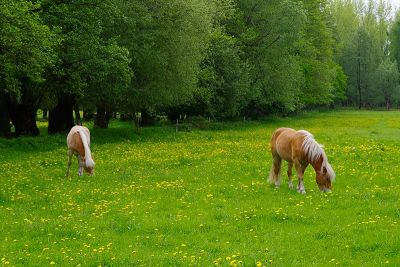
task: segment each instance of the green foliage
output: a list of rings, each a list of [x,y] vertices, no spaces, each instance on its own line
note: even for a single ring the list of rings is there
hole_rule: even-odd
[[[377,91],[374,97],[370,101],[374,104],[380,106],[384,106],[388,109],[391,108],[394,103],[399,103],[400,97],[400,89],[399,78],[400,74],[397,66],[397,62],[392,62],[389,58],[385,58],[379,66],[376,71],[374,77],[374,86]]]
[[[153,115],[166,111],[171,118],[196,115],[221,119],[264,115],[277,112],[285,114],[303,109],[340,103],[369,107],[383,105],[387,97],[377,81],[377,69],[389,56],[393,62],[399,62],[399,14],[393,21],[387,1],[299,0],[268,1],[262,0],[136,0],[16,1],[0,0],[0,90],[9,94],[0,94],[2,103],[7,103],[13,111],[21,109],[9,101],[10,95],[17,99],[30,99],[22,104],[34,116],[37,106],[54,110],[50,114],[59,124],[51,122],[53,132],[60,130],[72,121],[72,105],[106,115],[116,111],[127,113],[146,112]],[[1,111],[1,129],[8,128],[9,106]],[[66,116],[57,116],[56,112],[70,114]]]
[[[1,233],[0,252],[2,265],[19,266],[77,265],[88,266],[190,266],[232,265],[245,266],[269,265],[284,266],[384,266],[400,265],[399,238],[395,233],[400,232],[398,198],[400,169],[396,168],[400,156],[398,126],[399,112],[340,111],[325,113],[310,112],[293,118],[277,118],[262,122],[230,123],[221,124],[220,130],[180,132],[169,126],[143,129],[140,135],[134,135],[132,123],[111,122],[110,130],[91,129],[92,150],[96,165],[95,176],[77,176],[77,162],[73,160],[70,178],[65,177],[67,158],[64,134],[47,136],[44,123],[38,123],[44,135],[35,138],[20,138],[13,140],[0,140],[0,227]],[[274,129],[283,125],[313,132],[317,141],[325,145],[325,151],[337,175],[332,194],[321,194],[316,186],[314,172],[309,166],[304,177],[307,194],[303,195],[287,188],[285,166],[282,172],[283,183],[279,190],[267,184],[267,176],[272,162],[268,141]]]
[[[119,4],[125,20],[120,22],[130,27],[125,28],[121,25],[120,43],[128,49],[132,57],[131,66],[135,75],[132,81],[128,101],[129,110],[138,110],[148,107],[156,107],[181,104],[190,99],[193,91],[196,87],[199,64],[203,57],[203,53],[207,47],[213,20],[213,1],[183,0],[166,1],[123,1]]]
[[[334,96],[333,101],[336,103],[346,100],[346,95],[345,97],[347,82],[347,77],[341,65],[335,64],[334,67],[335,75],[336,79],[333,83],[333,94]]]
[[[390,54],[391,58],[397,62],[399,68],[400,70],[400,11],[398,11],[394,22],[391,28],[390,33],[390,45],[391,43],[390,50]]]
[[[343,53],[344,57],[342,62],[345,73],[349,76],[347,95],[350,101],[361,106],[365,106],[367,103],[366,95],[370,92],[368,91],[372,86],[372,76],[376,68],[373,62],[374,51],[373,44],[373,40],[371,36],[364,27],[360,27],[353,37],[352,42],[348,44]]]
[[[63,40],[61,44],[58,48],[58,53],[60,57],[60,61],[57,67],[51,73],[49,78],[52,82],[49,86],[58,94],[60,91],[65,92],[78,96],[83,96],[88,88],[92,88],[97,87],[98,92],[125,84],[129,82],[130,78],[126,73],[130,71],[128,64],[127,52],[113,41],[113,36],[108,36],[106,31],[113,19],[114,14],[112,11],[116,9],[114,1],[95,1],[77,0],[79,1],[61,3],[51,0],[44,0],[42,5],[44,10],[43,15],[44,19],[51,27],[55,27],[61,29],[59,34]],[[111,84],[103,83],[107,82]]]
[[[238,116],[251,98],[249,85],[250,81],[249,74],[249,66],[242,58],[242,53],[236,39],[220,31],[215,31],[211,38],[208,54],[202,65],[202,69],[199,78],[199,84],[200,90],[206,92],[211,90],[211,97],[209,101],[201,101],[210,104],[205,110],[209,110],[213,117],[222,118],[230,118]]]
[[[328,5],[332,27],[334,42],[334,55],[337,62],[341,63],[342,55],[344,48],[350,43],[353,38],[355,32],[359,25],[360,15],[357,11],[353,1],[341,0],[328,0]]]
[[[85,93],[85,97],[79,102],[86,107],[93,105],[105,105],[110,109],[114,109],[121,106],[121,104],[125,99],[132,75],[131,69],[129,67],[130,60],[129,53],[127,49],[119,46],[114,43],[109,44],[111,45],[99,47],[98,56],[95,61],[91,61],[90,71],[86,75],[91,82],[89,83]]]
[[[300,59],[297,54],[297,45],[302,35],[302,31],[305,25],[306,14],[301,4],[293,1],[278,1],[274,2],[258,1],[237,1],[238,14],[233,22],[227,25],[228,32],[231,32],[235,36],[239,36],[239,40],[243,45],[244,57],[246,58],[250,68],[250,81],[249,85],[251,94],[250,103],[252,107],[246,111],[248,113],[255,109],[260,110],[265,113],[273,112],[276,106],[280,106],[285,110],[293,110],[302,105],[299,101],[300,89],[303,82],[300,63]]]
[[[305,29],[305,35],[302,39],[301,47],[302,63],[305,79],[305,84],[302,94],[303,102],[306,104],[327,104],[333,101],[332,97],[333,85],[335,78],[335,74],[332,50],[333,44],[332,34],[330,29],[327,24],[327,9],[325,5],[325,1],[315,0],[304,1],[304,3],[307,13],[307,21]]]
[[[46,69],[54,64],[57,56],[54,50],[54,46],[59,42],[54,33],[50,30],[48,26],[44,25],[39,15],[40,4],[29,1],[18,1],[0,0],[0,90],[4,90],[14,98],[18,100],[21,96],[21,79],[28,79],[34,83],[42,83],[45,81],[43,76]]]
[[[384,99],[388,98],[386,97],[383,89],[378,86],[381,82],[377,82],[375,78],[378,66],[383,65],[389,55],[394,61],[396,58],[396,40],[397,36],[394,32],[396,31],[396,22],[392,22],[392,15],[390,5],[385,1],[354,1],[332,0],[329,4],[333,25],[334,38],[336,42],[335,49],[335,59],[343,68],[348,78],[347,81],[346,95],[348,99],[347,103],[361,107],[373,107],[382,106],[389,107]],[[390,28],[390,39],[388,34]]]

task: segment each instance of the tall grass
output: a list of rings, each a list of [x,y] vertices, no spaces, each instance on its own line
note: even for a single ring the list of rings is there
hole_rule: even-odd
[[[399,163],[400,149],[400,118],[398,112],[337,111],[333,112],[310,112],[293,118],[275,119],[257,122],[225,123],[213,130],[195,130],[176,133],[173,126],[144,128],[140,134],[135,134],[132,124],[113,121],[107,130],[92,130],[92,151],[96,164],[95,177],[78,176],[76,159],[71,167],[72,175],[65,177],[67,161],[65,135],[48,136],[45,132],[45,123],[40,123],[42,133],[41,137],[0,140],[0,253],[1,265],[20,266],[186,266],[190,265],[253,266],[331,266],[335,265],[354,266],[400,265],[399,209],[400,175]],[[312,167],[306,169],[305,182],[307,194],[303,195],[287,188],[285,174],[283,186],[278,190],[266,183],[270,165],[269,138],[274,129],[282,126],[308,130],[314,134],[317,141],[325,145],[326,153],[337,175],[331,195],[318,192]]]

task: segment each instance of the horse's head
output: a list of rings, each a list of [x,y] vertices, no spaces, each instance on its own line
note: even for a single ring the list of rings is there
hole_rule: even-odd
[[[332,168],[328,162],[326,165],[327,166],[322,166],[321,170],[316,172],[316,181],[320,190],[323,192],[331,192],[332,182],[335,178],[335,174]]]
[[[88,167],[85,165],[84,164],[84,168],[87,173],[91,176],[94,174],[94,167]]]
[[[95,166],[94,162],[92,158],[90,160],[86,160],[86,158],[84,158],[84,162],[83,166],[85,171],[91,176],[94,175],[94,166]]]

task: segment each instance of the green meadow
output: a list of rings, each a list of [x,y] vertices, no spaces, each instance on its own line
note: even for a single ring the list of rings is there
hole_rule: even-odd
[[[96,165],[95,176],[77,176],[77,162],[74,158],[69,179],[65,177],[67,161],[66,135],[46,135],[46,123],[38,122],[42,136],[0,141],[0,266],[11,266],[245,266],[400,266],[400,111],[336,111],[332,112],[311,112],[288,118],[272,118],[255,122],[214,123],[207,129],[186,128],[176,133],[174,126],[166,125],[144,128],[137,134],[130,122],[111,121],[110,130],[93,129],[91,124],[92,152]],[[282,172],[283,180],[281,188],[277,189],[266,182],[271,163],[269,140],[274,129],[283,126],[307,130],[313,133],[317,141],[325,146],[325,151],[337,175],[332,194],[323,194],[317,189],[313,169],[308,167],[304,178],[307,194],[303,195],[287,188],[286,163]]]

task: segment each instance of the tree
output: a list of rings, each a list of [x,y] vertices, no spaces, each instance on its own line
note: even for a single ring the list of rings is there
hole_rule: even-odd
[[[136,0],[134,1],[120,1],[120,9],[124,15],[119,27],[117,27],[119,36],[119,43],[128,49],[132,59],[130,65],[134,74],[129,90],[125,108],[132,113],[142,112],[142,122],[145,114],[158,108],[173,105],[178,105],[186,102],[191,99],[193,92],[197,86],[197,77],[200,62],[203,58],[203,53],[207,47],[212,29],[212,12],[215,1],[181,0],[162,1],[158,0]]]
[[[348,78],[348,85],[346,90],[346,94],[348,98],[349,104],[357,104],[359,108],[376,105],[380,100],[381,94],[374,81],[374,74],[377,68],[387,57],[391,46],[395,43],[389,40],[387,33],[391,23],[391,8],[387,1],[375,1],[371,0],[367,1],[359,0],[352,1],[334,0],[330,0],[330,8],[333,19],[334,30],[334,34],[337,45],[335,47],[335,59],[343,68]],[[390,52],[393,57],[393,47]]]
[[[99,118],[103,117],[106,111],[102,110],[109,103],[113,103],[115,96],[130,80],[129,60],[127,50],[119,46],[115,40],[117,36],[109,30],[119,13],[115,0],[95,0],[91,1],[83,0],[61,2],[53,0],[43,0],[43,16],[46,23],[52,27],[59,28],[63,41],[57,49],[60,59],[57,66],[48,73],[48,91],[53,97],[55,105],[49,112],[49,133],[64,132],[73,126],[73,106],[77,104],[76,100],[84,98],[87,102],[90,96],[94,105],[99,107]],[[106,127],[104,120],[100,119],[98,125]],[[90,93],[96,90],[96,94]],[[111,101],[107,98],[111,96]],[[113,93],[114,88],[117,92]]]
[[[343,66],[346,74],[349,78],[347,95],[350,101],[358,104],[359,110],[362,107],[367,105],[367,99],[365,95],[372,87],[372,80],[371,78],[375,70],[373,62],[374,51],[373,46],[373,42],[371,37],[364,27],[360,27],[353,37],[352,42],[345,48],[343,60]]]
[[[54,48],[58,41],[53,31],[43,24],[38,12],[40,8],[39,3],[34,4],[29,1],[12,1],[0,0],[0,136],[10,136],[10,120],[14,123],[16,135],[22,134],[35,135],[39,133],[36,123],[36,112],[40,99],[43,95],[41,88],[44,81],[44,73],[47,68],[53,65],[56,59]]]
[[[379,66],[375,72],[374,77],[374,84],[377,91],[374,98],[373,97],[373,101],[377,106],[382,104],[387,108],[385,109],[390,109],[394,102],[399,99],[400,93],[399,78],[400,74],[396,62],[392,62],[389,58],[385,58]]]
[[[343,51],[346,47],[352,41],[354,34],[357,30],[359,26],[360,22],[360,17],[357,11],[355,6],[354,1],[342,0],[328,0],[328,8],[330,15],[331,24],[332,32],[332,36],[334,40],[334,44],[333,49],[335,61],[340,64],[343,56]]]
[[[319,0],[309,0],[303,2],[307,11],[307,21],[305,29],[305,35],[301,40],[301,47],[300,52],[305,80],[304,87],[302,91],[302,101],[307,105],[330,104],[333,100],[333,86],[336,80],[337,72],[336,64],[333,60],[333,41],[331,29],[328,26],[329,21],[327,9],[325,1]]]
[[[400,68],[400,11],[398,11],[395,19],[390,30],[390,54],[391,58],[397,62],[399,70]]]
[[[299,43],[305,26],[306,14],[301,2],[293,1],[247,1],[237,0],[237,14],[227,26],[227,33],[233,36],[238,36],[243,52],[249,66],[250,79],[249,86],[250,97],[243,114],[249,116],[256,116],[272,112],[281,111],[285,112],[292,111],[301,106],[300,97],[302,85],[304,81],[301,69],[300,57],[298,53]]]
[[[96,106],[97,112],[95,120],[95,127],[103,128],[107,128],[112,114],[121,104],[124,100],[124,97],[127,96],[127,89],[131,81],[132,73],[129,66],[130,60],[128,50],[114,43],[107,46],[101,47],[103,50],[99,52],[104,54],[95,62],[97,64],[92,68],[97,70],[94,72],[91,71],[87,74],[92,82],[88,85],[82,103],[88,106],[91,104]]]
[[[203,63],[199,84],[203,91],[210,90],[210,97],[208,110],[212,117],[223,118],[232,118],[238,116],[243,108],[248,104],[251,94],[248,84],[250,82],[249,71],[249,66],[241,57],[242,53],[236,39],[220,31],[215,31],[211,40],[209,50],[206,58]]]

